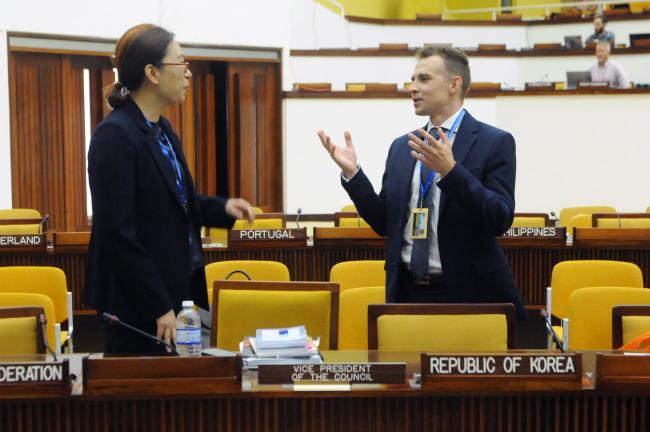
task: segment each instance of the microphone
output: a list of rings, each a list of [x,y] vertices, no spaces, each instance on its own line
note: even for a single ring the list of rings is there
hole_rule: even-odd
[[[554,222],[552,223],[554,224],[552,225],[557,227],[558,223],[558,219],[556,214],[555,211],[551,211],[550,214],[550,221]]]
[[[359,212],[357,210],[357,218],[358,226],[360,229],[361,225],[361,220]]]
[[[545,73],[542,77],[538,82],[545,82],[545,79],[548,78],[549,74],[550,73]]]
[[[299,208],[297,210],[297,215],[295,223],[296,223],[298,229],[299,227],[300,229],[299,223],[299,219],[301,215],[303,209]]]
[[[151,334],[145,332],[122,321],[115,315],[104,312],[102,316],[105,320],[112,324],[117,324],[150,339],[162,344],[171,350],[172,353],[179,355],[176,349],[172,344],[168,343],[162,339],[155,336]]]
[[[53,357],[55,362],[59,362],[55,352],[53,351],[47,342],[46,325],[46,319],[44,314],[40,314],[38,318],[43,336],[43,344],[47,352],[49,352]]]

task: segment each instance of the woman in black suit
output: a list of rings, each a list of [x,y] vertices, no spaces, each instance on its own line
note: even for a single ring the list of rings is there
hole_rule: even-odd
[[[175,315],[180,310],[182,301],[192,299],[196,305],[208,309],[208,303],[200,231],[201,226],[231,227],[237,218],[254,219],[252,207],[245,200],[203,196],[196,192],[178,137],[161,113],[166,107],[183,103],[190,82],[191,74],[180,47],[170,32],[154,25],[144,24],[128,30],[117,43],[114,62],[118,70],[119,81],[107,89],[107,101],[114,111],[99,124],[93,135],[88,155],[88,173],[92,197],[93,221],[88,256],[84,301],[99,311],[117,315],[121,320],[171,342],[175,341]],[[163,346],[115,326],[105,328],[105,352],[160,352]]]

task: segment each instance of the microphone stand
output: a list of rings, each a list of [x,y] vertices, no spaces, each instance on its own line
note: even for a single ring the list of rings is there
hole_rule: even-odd
[[[46,325],[46,320],[44,314],[40,314],[39,317],[39,323],[40,323],[43,336],[43,344],[46,349],[46,351],[50,353],[53,357],[55,362],[59,362],[55,352],[52,349],[47,342]]]
[[[112,324],[117,324],[148,338],[162,344],[171,350],[172,353],[179,355],[178,351],[176,349],[172,344],[168,343],[162,339],[145,332],[120,320],[117,316],[105,312],[101,314],[103,318],[108,321]]]

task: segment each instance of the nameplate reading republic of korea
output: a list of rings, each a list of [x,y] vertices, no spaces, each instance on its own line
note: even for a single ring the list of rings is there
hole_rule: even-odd
[[[491,382],[494,388],[524,386],[526,382],[533,382],[532,387],[552,387],[560,383],[566,386],[581,386],[582,378],[582,357],[580,353],[537,353],[514,352],[488,354],[484,353],[468,354],[447,353],[443,354],[422,354],[421,361],[423,388],[436,388],[438,383],[462,382],[469,383],[473,382],[482,383]]]
[[[13,363],[0,363],[0,395],[8,393],[21,394],[26,396],[51,395],[68,395],[70,390],[69,363],[67,359],[60,362],[35,362]]]
[[[333,382],[359,384],[406,384],[406,363],[351,363],[341,364],[331,364],[309,365],[305,364],[293,365],[260,365],[258,372],[258,384],[290,384],[308,381],[313,382]]]
[[[281,242],[306,243],[306,228],[294,229],[284,229],[268,229],[234,230],[230,231],[228,240],[229,244],[234,243],[253,243],[257,244]]]
[[[46,238],[45,234],[4,234],[0,236],[0,248],[46,248]]]

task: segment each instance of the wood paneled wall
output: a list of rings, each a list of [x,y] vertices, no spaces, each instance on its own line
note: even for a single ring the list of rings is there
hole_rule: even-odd
[[[80,397],[48,401],[29,400],[0,402],[0,430],[15,431],[160,431],[271,431],[278,432],[375,431],[379,432],[426,431],[500,432],[505,431],[566,432],[600,431],[605,432],[630,432],[647,431],[650,424],[650,399],[644,396],[602,395],[587,391],[569,394],[438,395],[428,395],[413,390],[400,396],[378,392],[372,395],[333,393],[327,396],[322,393],[301,394],[286,392],[244,393],[228,397],[217,395],[205,398],[95,399]]]
[[[12,194],[13,207],[37,208],[42,214],[50,214],[50,227],[59,231],[89,231],[86,196],[86,169],[83,70],[89,69],[91,128],[95,128],[110,111],[103,99],[103,88],[115,80],[109,57],[10,51],[9,59],[11,126]],[[280,63],[192,61],[190,67],[195,77],[183,105],[169,108],[164,113],[181,139],[188,165],[201,193],[241,196],[267,211],[283,211]]]
[[[279,75],[279,65],[273,64],[231,63],[229,67],[229,140],[228,151],[229,167],[232,181],[229,188],[229,195],[242,197],[266,211],[283,211],[283,167],[281,135],[280,104],[281,95],[278,87]]]
[[[82,70],[72,56],[29,53],[14,53],[10,57],[11,149],[12,173],[12,201],[14,207],[37,208],[41,213],[50,215],[50,226],[56,229],[73,231],[87,228],[85,189],[84,103],[83,98]]]

